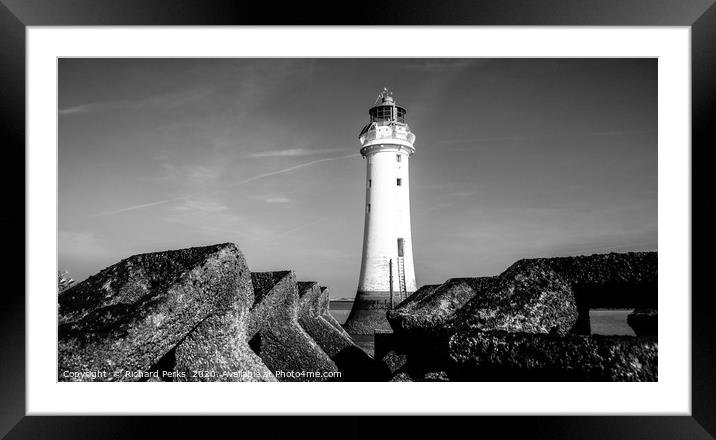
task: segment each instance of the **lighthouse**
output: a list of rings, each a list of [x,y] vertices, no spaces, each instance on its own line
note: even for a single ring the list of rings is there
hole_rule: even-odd
[[[351,312],[345,326],[348,332],[354,334],[372,334],[376,330],[391,330],[386,318],[386,312],[416,290],[411,231],[409,185],[409,160],[415,151],[414,146],[415,136],[406,122],[406,108],[397,104],[391,92],[384,88],[369,111],[369,120],[359,133],[360,152],[366,163],[366,184],[365,213],[362,258],[357,292]]]

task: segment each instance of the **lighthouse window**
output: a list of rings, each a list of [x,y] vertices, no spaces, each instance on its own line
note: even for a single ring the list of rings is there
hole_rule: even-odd
[[[405,122],[405,110],[401,108],[398,107],[397,110],[397,118],[398,122],[403,123]]]
[[[367,212],[370,213],[371,209],[371,204],[367,204]]]
[[[368,187],[370,188],[372,185],[372,179],[369,179],[368,182]]]
[[[402,180],[401,178],[397,178],[397,186],[402,186]]]
[[[372,118],[372,121],[378,121],[391,120],[393,116],[392,113],[392,107],[388,106],[384,106],[382,107],[378,107],[371,110],[370,114]]]
[[[401,162],[402,160],[402,156],[400,154],[396,154],[396,158],[397,162]]]

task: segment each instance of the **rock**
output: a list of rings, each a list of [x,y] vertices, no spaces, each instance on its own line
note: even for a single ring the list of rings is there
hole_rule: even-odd
[[[387,312],[388,321],[395,331],[426,331],[456,329],[462,325],[461,321],[469,321],[469,325],[485,330],[496,329],[548,332],[554,327],[563,334],[570,322],[572,332],[589,333],[589,309],[593,307],[645,307],[656,304],[658,273],[657,252],[630,252],[571,257],[543,258],[519,260],[499,276],[476,278],[454,278],[437,287],[426,285],[393,310]],[[545,307],[542,322],[535,322],[540,307]],[[573,322],[573,311],[575,303],[577,308],[577,320]],[[541,293],[550,290],[552,294],[538,299]],[[525,303],[529,297],[532,304]]]
[[[443,382],[450,381],[449,377],[445,371],[432,371],[426,373],[423,378],[423,381],[430,382]]]
[[[193,331],[175,349],[175,358],[176,362],[172,370],[186,373],[177,377],[175,381],[276,381],[274,375],[249,346],[245,336],[237,338],[238,333],[245,334],[245,330],[239,331],[238,326],[240,322],[233,314],[213,315],[204,321]]]
[[[428,334],[420,338],[403,339],[397,338],[394,333],[388,333],[380,334],[376,333],[376,353],[378,353],[378,335],[382,336],[384,340],[382,344],[381,355],[377,358],[392,380],[397,380],[405,374],[412,381],[436,381],[448,380],[443,371],[447,362],[447,339],[443,337],[437,337],[433,334]],[[416,346],[410,346],[410,342],[417,344]]]
[[[479,290],[484,288],[491,278],[454,278],[439,286],[423,286],[399,305],[393,310],[388,311],[387,316],[392,328],[397,332],[418,328],[433,328],[444,326],[453,315],[457,311],[476,295]]]
[[[254,351],[276,376],[279,381],[320,381],[333,379],[339,370],[337,366],[323,350],[299,324],[299,298],[295,274],[290,271],[276,272],[252,273],[251,277],[255,293],[255,301],[251,311],[248,334],[250,339],[249,344]],[[304,311],[306,313],[314,308],[313,298],[307,298]],[[319,373],[320,378],[312,376],[315,372]],[[331,327],[326,321],[326,326]]]
[[[573,335],[562,336],[555,334],[527,333],[512,333],[504,331],[483,332],[473,330],[454,334],[449,340],[450,374],[454,380],[485,381],[501,380],[514,381],[656,381],[658,377],[657,366],[657,342],[655,338],[639,338],[627,336]]]
[[[648,309],[644,308],[642,309],[636,309],[627,316],[627,322],[634,331],[637,336],[656,336],[658,332],[658,311],[655,309]]]
[[[300,302],[299,313],[299,323],[327,354],[332,358],[345,349],[350,347],[355,346],[347,333],[343,329],[337,330],[324,316],[328,314],[326,297],[329,293],[327,289],[323,289],[315,282],[299,282],[298,286]]]
[[[396,333],[423,333],[427,331],[450,332],[468,328],[487,330],[503,330],[547,333],[553,330],[565,335],[574,325],[577,319],[576,302],[568,284],[553,271],[543,264],[529,260],[521,260],[496,277],[468,278],[452,279],[425,295],[412,301],[408,299],[396,309],[388,313],[388,319]]]
[[[589,313],[590,308],[657,308],[658,284],[658,252],[629,252],[625,253],[595,254],[586,256],[546,258],[534,259],[547,265],[569,282],[575,295],[579,312],[579,320],[572,331],[583,334],[590,334]]]
[[[388,376],[372,358],[357,346],[353,342],[349,335],[341,328],[340,330],[330,323],[330,320],[336,321],[330,316],[328,309],[329,299],[329,292],[327,288],[321,287],[315,282],[298,282],[300,303],[299,312],[299,322],[304,329],[311,337],[335,363],[341,374],[341,379],[348,381],[374,381],[387,380]]]
[[[497,277],[467,278],[452,279],[435,289],[427,289],[420,295],[416,294],[386,316],[394,329],[393,346],[396,351],[407,356],[407,364],[402,368],[415,380],[425,380],[426,374],[443,371],[449,362],[448,341],[455,332],[473,330],[503,330],[513,332],[529,332],[566,334],[571,330],[577,319],[576,303],[568,284],[544,264],[524,260],[513,265]]]
[[[350,339],[349,335],[330,313],[330,292],[328,288],[323,286],[319,286],[317,282],[299,282],[298,286],[300,302],[299,312],[299,316],[303,317],[314,316],[320,316],[324,321],[329,323],[338,332],[346,338]]]
[[[59,380],[133,381],[147,379],[142,375],[151,370],[173,371],[178,359],[182,371],[204,368],[220,371],[237,370],[255,366],[261,362],[246,346],[246,329],[248,309],[254,300],[249,270],[242,254],[234,244],[228,244],[136,255],[107,268],[59,295]],[[98,371],[106,373],[105,378],[67,378],[62,374],[66,372]],[[210,356],[204,357],[190,341],[200,338],[203,346],[214,348]]]
[[[625,253],[596,254],[588,256],[562,257],[537,259],[551,268],[571,284],[572,288],[576,295],[578,304],[585,304],[579,308],[586,311],[590,308],[657,308],[658,284],[658,252],[629,252]]]
[[[499,276],[484,284],[483,289],[455,313],[449,328],[456,330],[466,329],[491,330],[502,330],[515,332],[545,333],[554,332],[567,335],[577,321],[577,308],[575,298],[568,283],[548,267],[535,261],[523,260],[514,264]]]
[[[383,365],[392,377],[402,373],[406,374],[414,381],[425,381],[427,376],[430,380],[436,378],[430,374],[446,370],[448,363],[448,344],[449,336],[438,332],[409,332],[401,335],[393,334],[393,341],[386,341],[385,345],[391,348],[379,358],[379,363]]]
[[[411,310],[424,299],[432,296],[436,289],[437,289],[442,285],[436,284],[438,285],[425,285],[421,287],[412,294],[408,296],[405,300],[400,303],[395,307],[396,309],[400,308],[402,310],[407,311]]]
[[[391,376],[393,376],[403,371],[403,370],[407,365],[407,355],[393,351],[389,351],[386,355],[382,357],[381,361],[386,367]]]
[[[591,307],[623,308],[632,307],[642,307],[652,304],[656,305],[656,291],[651,289],[658,283],[658,252],[629,252],[623,253],[595,254],[587,256],[540,258],[526,261],[541,262],[549,267],[565,279],[575,288],[589,289]]]
[[[321,295],[322,301],[319,306],[321,311],[320,315],[328,322],[338,331],[346,337],[350,338],[349,334],[345,330],[341,324],[336,320],[330,312],[330,293],[327,287],[321,286]]]
[[[606,368],[605,372],[585,372],[571,367],[561,370],[548,363],[532,372],[530,365],[511,360],[511,350],[523,347],[508,345],[509,337],[500,339],[510,350],[500,350],[500,345],[495,341],[492,363],[495,371],[481,367],[479,374],[497,377],[500,370],[509,371],[508,377],[545,377],[554,372],[553,379],[577,377],[581,380],[652,380],[656,373],[656,344],[649,341],[611,339],[597,336],[580,339],[569,334],[589,331],[589,310],[591,306],[623,307],[632,304],[655,304],[657,289],[657,254],[653,252],[631,253],[519,260],[497,277],[454,278],[439,286],[425,286],[386,314],[394,333],[389,349],[406,356],[407,361],[400,371],[415,380],[426,380],[426,375],[443,371],[450,375],[449,365],[453,364],[450,342],[455,335],[512,333],[523,335],[533,334],[536,341],[554,341],[544,349],[554,350],[567,356],[580,356],[587,366],[591,361],[595,368]],[[536,362],[539,350],[535,348],[532,359],[527,352],[527,362]],[[590,358],[588,349],[594,345],[596,354]],[[618,358],[623,355],[627,364],[618,364]],[[575,354],[569,351],[570,344],[574,344]],[[634,366],[648,364],[643,370]],[[551,360],[558,361],[556,354]]]
[[[392,377],[390,381],[393,382],[413,382],[412,378],[406,373],[402,372],[401,372]]]

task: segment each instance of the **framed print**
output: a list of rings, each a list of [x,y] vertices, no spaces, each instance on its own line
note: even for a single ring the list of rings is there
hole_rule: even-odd
[[[9,294],[3,312],[3,434],[10,438],[112,435],[134,437],[151,428],[199,432],[206,423],[233,424],[233,418],[193,419],[144,417],[163,415],[333,415],[335,427],[370,436],[377,415],[470,415],[487,428],[501,427],[510,438],[528,433],[537,438],[710,438],[714,430],[713,330],[709,324],[711,297],[692,287],[697,259],[692,257],[693,153],[712,143],[708,112],[712,99],[716,10],[708,1],[647,6],[634,3],[538,5],[454,3],[453,8],[391,4],[376,15],[364,10],[335,18],[326,8],[275,8],[237,3],[210,6],[187,2],[176,9],[155,1],[129,8],[112,4],[2,2],[4,131],[6,142],[24,169],[25,195],[6,216],[7,230],[25,225],[24,297]],[[317,423],[290,418],[290,431]],[[19,265],[17,256],[6,263],[10,274]],[[504,416],[521,418],[506,429]],[[19,177],[7,172],[7,187]]]

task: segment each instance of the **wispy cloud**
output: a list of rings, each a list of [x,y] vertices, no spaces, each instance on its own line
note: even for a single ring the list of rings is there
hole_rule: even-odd
[[[287,149],[253,153],[246,156],[248,158],[264,158],[287,157],[300,157],[334,153],[345,151],[345,149],[334,148],[328,149],[316,149],[296,148],[291,149]]]
[[[196,231],[213,235],[217,233],[230,233],[235,234],[237,230],[243,223],[244,218],[232,210],[222,201],[209,198],[186,198],[182,203],[175,206],[168,210],[166,214],[162,219],[167,222],[182,225]]]
[[[222,203],[210,200],[198,200],[186,199],[183,203],[172,208],[171,211],[180,212],[192,211],[193,212],[200,212],[210,214],[226,211],[230,208]]]
[[[233,186],[237,186],[268,177],[274,176],[294,171],[303,168],[315,165],[321,163],[343,159],[352,158],[359,156],[359,153],[349,155],[337,157],[320,159],[300,164],[294,166],[271,172],[261,174],[245,179],[234,184]]]
[[[155,108],[168,109],[177,108],[198,100],[205,98],[212,93],[212,89],[204,87],[189,91],[135,100],[120,100],[97,102],[84,104],[63,108],[58,111],[59,115],[64,116],[88,113],[93,113],[120,110],[137,110],[145,108]]]
[[[70,115],[84,113],[88,113],[108,111],[126,108],[132,105],[132,101],[108,101],[106,102],[101,102],[85,104],[64,108],[58,111],[59,115]]]
[[[315,225],[331,220],[330,218],[323,217],[301,225],[279,233],[275,236],[279,237],[287,235],[292,233],[297,232]]]
[[[162,220],[173,225],[178,225],[188,234],[199,234],[209,237],[213,240],[261,243],[269,243],[276,233],[263,221],[256,222],[248,215],[225,204],[222,200],[209,198],[201,199],[196,199],[188,199],[168,211]]]
[[[168,162],[169,161],[158,164],[162,171],[155,176],[153,180],[162,181],[166,181],[175,187],[187,189],[187,191],[198,192],[210,190],[217,186],[224,173],[227,166],[226,162],[218,159],[214,163],[206,164],[196,164],[178,165]]]
[[[278,204],[291,203],[291,199],[288,198],[284,196],[280,196],[276,197],[269,197],[264,199],[263,201],[270,204]]]
[[[127,212],[146,208],[159,205],[165,204],[177,201],[182,200],[182,198],[176,198],[172,199],[168,199],[151,202],[142,204],[134,205],[114,210],[106,211],[91,215],[90,217],[97,217],[113,215]]]

